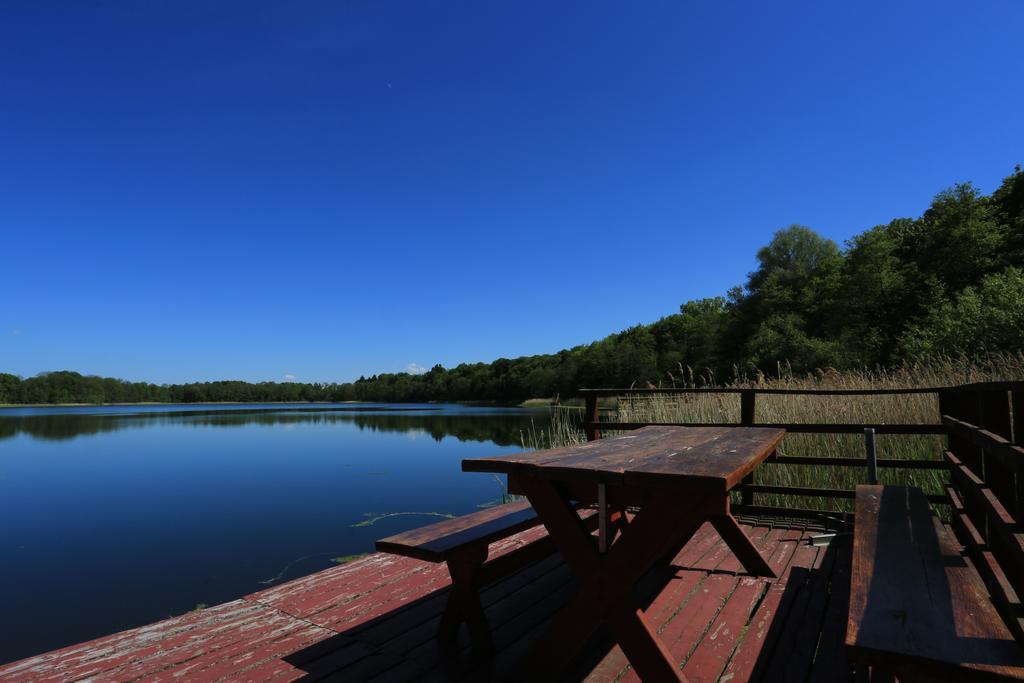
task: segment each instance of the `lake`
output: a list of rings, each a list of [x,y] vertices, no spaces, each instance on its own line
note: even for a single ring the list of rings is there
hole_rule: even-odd
[[[375,539],[437,520],[439,515],[467,513],[501,500],[505,483],[491,475],[460,472],[460,459],[520,450],[520,434],[532,426],[546,430],[549,418],[546,410],[438,405],[245,405],[0,408],[0,547],[1,663],[226,601],[333,565],[332,558],[371,552]]]

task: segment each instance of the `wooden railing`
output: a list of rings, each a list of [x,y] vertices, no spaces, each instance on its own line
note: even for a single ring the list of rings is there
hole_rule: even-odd
[[[629,430],[652,424],[675,424],[687,426],[757,425],[783,427],[790,433],[849,434],[872,428],[879,434],[937,434],[947,436],[948,446],[928,460],[876,459],[877,467],[890,468],[948,470],[950,476],[943,495],[929,494],[931,503],[948,505],[953,530],[989,590],[990,597],[1018,641],[1024,644],[1024,483],[1024,382],[995,382],[936,388],[873,390],[713,389],[605,389],[580,391],[586,400],[584,426],[588,439],[599,438],[602,430]],[[940,424],[893,424],[761,423],[756,420],[756,399],[760,394],[783,394],[817,396],[861,396],[907,394],[934,394],[937,398]],[[637,423],[600,420],[599,398],[605,396],[640,395],[658,393],[690,394],[694,393],[737,394],[740,401],[740,423]],[[754,505],[754,494],[777,494],[787,496],[853,498],[855,491],[809,487],[757,485],[751,475],[739,487],[741,501],[735,507],[737,512],[794,516],[838,515],[834,512]],[[866,468],[867,459],[843,457],[802,457],[778,455],[768,462],[802,465]]]
[[[937,396],[939,414],[974,415],[970,411],[963,413],[965,396],[979,396],[988,408],[989,422],[982,423],[988,428],[1004,428],[1013,422],[1024,427],[1024,382],[1001,382],[947,387],[887,389],[792,389],[742,388],[586,389],[579,391],[585,401],[583,428],[589,441],[600,437],[602,431],[630,430],[654,424],[681,426],[764,426],[785,428],[788,433],[831,434],[857,434],[871,428],[875,434],[915,435],[946,435],[956,428],[941,422],[930,424],[912,423],[849,424],[793,422],[781,423],[757,422],[756,408],[758,395],[846,396],[914,395],[929,394]],[[625,422],[601,420],[599,399],[603,397],[656,394],[712,394],[735,395],[739,398],[740,422]],[[835,515],[830,511],[755,505],[755,495],[761,493],[788,496],[853,499],[854,490],[756,484],[752,474],[738,487],[740,499],[737,509],[759,514]],[[867,460],[863,458],[819,457],[777,455],[768,461],[779,464],[853,468],[867,468]],[[904,459],[880,458],[876,460],[877,467],[919,470],[947,470],[951,464],[937,451],[931,459]],[[984,461],[1003,463],[1008,460],[1002,447],[994,446]],[[1008,401],[998,419],[995,395],[1014,396],[1016,400]],[[933,504],[949,504],[948,495],[932,493],[928,497]],[[1016,500],[1020,500],[1021,477],[1014,480]],[[1001,481],[1002,488],[1010,485]]]
[[[947,488],[954,531],[985,582],[994,603],[1018,640],[1024,644],[1024,608],[1020,599],[1024,592],[1024,382],[1004,385],[973,385],[948,390],[940,395],[942,419],[949,432],[949,445],[944,457],[950,468],[951,480]]]

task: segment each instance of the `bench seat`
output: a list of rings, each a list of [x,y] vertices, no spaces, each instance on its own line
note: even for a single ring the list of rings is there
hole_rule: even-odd
[[[541,524],[540,519],[527,500],[495,506],[459,517],[445,520],[378,540],[375,547],[378,551],[406,556],[433,563],[446,562],[453,583],[438,631],[439,641],[449,647],[454,646],[460,625],[466,623],[475,651],[484,655],[494,650],[490,632],[479,597],[480,588],[552,553],[557,549],[548,535],[487,562],[489,544]],[[584,509],[580,513],[582,523],[591,531],[597,526],[596,510]],[[623,522],[621,513],[616,513],[611,520],[618,524]]]
[[[944,680],[1024,680],[1024,650],[1014,639],[990,601],[985,586],[971,564],[961,554],[961,547],[931,511],[924,493],[917,488],[898,486],[857,486],[849,615],[845,642],[853,660],[872,665],[875,678],[909,680],[919,677]]]
[[[378,551],[402,555],[434,563],[443,562],[469,544],[488,544],[540,524],[536,513],[526,500],[492,507],[469,514],[441,521],[379,540],[375,543]]]

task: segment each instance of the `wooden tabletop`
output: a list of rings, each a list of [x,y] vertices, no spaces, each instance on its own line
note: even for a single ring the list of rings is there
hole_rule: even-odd
[[[684,427],[650,426],[617,437],[597,440],[578,445],[542,451],[463,460],[462,471],[519,474],[559,480],[593,481],[614,485],[654,487],[691,486],[698,485],[729,491],[775,450],[785,433],[785,429],[753,427]]]

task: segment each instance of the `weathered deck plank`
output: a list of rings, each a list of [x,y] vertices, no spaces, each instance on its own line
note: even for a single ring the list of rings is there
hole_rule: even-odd
[[[772,581],[755,613],[750,617],[745,636],[733,654],[723,676],[733,681],[758,680],[768,664],[789,617],[789,609],[795,600],[795,594],[804,583],[807,575],[819,556],[819,549],[807,544],[805,539],[812,534],[794,530],[794,536],[784,536],[782,542],[788,540],[796,545],[786,571],[779,575],[779,579]]]
[[[205,610],[193,612],[150,625],[27,659],[0,667],[0,681],[21,681],[132,680],[144,676],[157,681],[166,673],[192,670],[199,666],[213,666],[237,654],[254,656],[263,652],[267,659],[275,660],[329,636],[333,633],[261,605],[240,599]],[[287,638],[289,642],[282,647],[274,648],[273,643]],[[240,663],[235,670],[244,668]]]
[[[0,681],[244,680],[515,680],[518,663],[527,657],[550,618],[574,591],[573,577],[557,556],[548,558],[485,588],[481,596],[498,651],[493,662],[475,661],[464,633],[456,655],[442,655],[433,639],[450,583],[443,567],[405,558],[377,554],[255,593],[245,598],[0,667]],[[747,577],[711,527],[706,524],[675,559],[648,583],[664,587],[650,592],[646,610],[690,680],[768,680],[791,667],[821,680],[847,671],[842,643],[844,606],[849,587],[849,550],[830,552],[807,545],[811,530],[772,527],[771,522],[743,527],[779,575],[775,580]],[[635,677],[620,649],[598,639],[573,670],[573,679],[592,681],[630,680]],[[544,529],[533,529],[492,545],[492,555],[502,554],[542,535]],[[801,654],[796,660],[773,656],[785,650]]]
[[[769,582],[753,577],[746,576],[739,579],[739,583],[725,606],[708,629],[707,634],[699,643],[684,667],[684,675],[693,680],[716,680],[729,662],[738,644],[745,638],[748,627],[748,621],[770,586]],[[794,532],[787,529],[772,529],[761,546],[768,557],[769,565],[777,575],[782,575],[792,556],[796,544],[783,542],[787,538],[794,538]],[[796,532],[795,537],[799,539],[800,533]]]

